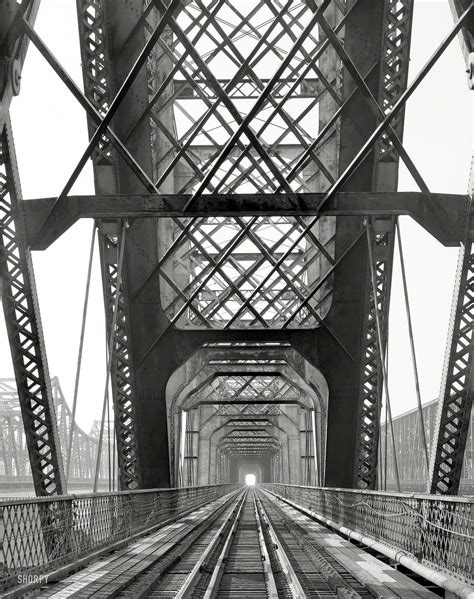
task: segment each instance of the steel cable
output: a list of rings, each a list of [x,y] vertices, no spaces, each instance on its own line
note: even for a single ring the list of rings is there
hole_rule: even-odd
[[[399,224],[397,221],[396,227],[399,255],[404,293],[406,314],[409,334],[412,361],[417,399],[417,405],[419,416],[427,470],[427,474],[429,471],[429,458],[426,434],[421,397],[419,378],[416,355],[410,306],[408,292],[402,242]]]
[[[380,355],[380,361],[382,368],[382,376],[385,393],[390,425],[394,456],[394,466],[398,492],[402,491],[401,490],[395,441],[390,400],[387,377],[387,371],[385,361],[385,353],[383,344],[381,327],[379,309],[377,299],[377,290],[375,276],[375,272],[372,242],[372,238],[369,221],[367,219],[366,226],[367,238],[368,244],[369,262],[372,288],[374,308],[376,325],[378,346]]]
[[[74,433],[75,431],[75,423],[80,376],[82,361],[83,349],[89,297],[91,277],[96,233],[96,225],[94,221],[92,232],[91,240],[85,293],[79,345],[75,381],[71,419],[72,419],[68,443],[66,475],[66,487],[68,482],[70,471],[71,459]]]

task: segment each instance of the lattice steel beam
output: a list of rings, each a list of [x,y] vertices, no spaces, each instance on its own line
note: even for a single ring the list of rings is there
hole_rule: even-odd
[[[460,251],[446,355],[435,429],[431,444],[430,472],[427,492],[448,495],[454,495],[458,493],[472,409],[474,375],[473,371],[474,341],[473,331],[474,325],[474,260],[472,202],[466,205],[466,235],[464,245]],[[471,188],[474,188],[474,175],[471,181]]]
[[[10,123],[8,121],[2,132],[0,143],[0,263],[2,286],[2,300],[26,437],[35,489],[37,496],[62,494],[66,491],[53,401],[35,284],[33,268],[30,252],[26,248],[25,235],[19,212],[21,192]]]
[[[375,489],[376,485],[380,414],[382,399],[382,366],[380,360],[375,321],[375,302],[376,300],[382,328],[382,335],[385,343],[387,329],[393,255],[395,218],[372,218],[371,222],[377,298],[374,298],[370,276],[368,278],[364,311],[365,313],[362,338],[359,392],[359,407],[354,466],[354,487]],[[384,114],[389,113],[406,88],[408,79],[409,54],[413,13],[413,0],[387,0],[385,6],[382,57],[380,68],[378,99]],[[374,170],[373,187],[374,191],[395,191],[397,187],[399,154],[390,136],[384,132],[375,147],[376,160]],[[399,138],[403,137],[404,110],[400,112],[392,123],[392,129]]]
[[[361,369],[361,385],[360,389],[357,446],[354,480],[358,488],[375,488],[376,480],[381,403],[382,399],[382,368],[377,337],[375,309],[375,300],[379,312],[383,337],[385,341],[388,325],[388,315],[394,235],[393,221],[375,220],[371,224],[373,232],[372,237],[375,266],[375,276],[376,298],[374,298],[371,281],[367,292],[366,317],[362,339],[363,345]]]
[[[110,333],[116,295],[119,291],[117,323],[115,334],[115,346],[111,362],[112,374],[111,378],[115,412],[115,431],[117,442],[120,488],[125,489],[136,489],[140,484],[140,479],[134,398],[135,388],[135,377],[130,342],[128,297],[123,292],[123,283],[117,291],[117,282],[118,238],[115,223],[99,225],[99,239],[107,328]],[[104,119],[113,100],[111,63],[107,38],[105,9],[102,0],[77,0],[78,20],[85,95],[100,116]],[[101,193],[117,193],[119,188],[118,173],[118,156],[108,136],[104,134],[99,138],[92,155],[96,192]],[[97,119],[89,113],[88,117],[89,135],[91,139],[96,131]]]
[[[117,445],[120,488],[125,489],[134,489],[139,487],[140,482],[139,461],[137,451],[137,436],[134,398],[133,394],[135,382],[133,376],[133,365],[129,341],[127,295],[124,291],[124,283],[122,278],[119,289],[117,285],[118,269],[118,260],[120,252],[120,237],[115,223],[102,223],[99,228],[100,240],[101,263],[103,270],[103,284],[107,323],[107,330],[110,331],[113,320],[113,313],[117,295],[119,294],[117,308],[115,339],[111,364],[112,368],[111,380],[114,398],[115,426]]]

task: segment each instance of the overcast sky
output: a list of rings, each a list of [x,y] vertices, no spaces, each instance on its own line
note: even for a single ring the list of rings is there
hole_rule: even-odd
[[[34,48],[30,46],[23,74],[21,95],[13,100],[11,110],[24,198],[56,196],[61,190],[87,144],[86,118],[83,111]],[[425,82],[411,99],[406,112],[405,146],[433,192],[466,193],[472,150],[472,94],[467,87],[463,61],[458,42],[454,41]],[[34,253],[35,270],[51,376],[58,376],[68,401],[72,399],[89,243],[92,221],[80,221],[47,251]],[[439,390],[457,254],[457,249],[444,248],[408,218],[402,218],[401,223],[420,368],[423,401],[436,398]],[[93,419],[100,417],[105,373],[103,308],[99,265],[96,259],[93,277],[90,308],[78,409],[78,423],[88,430]],[[396,258],[391,310],[389,379],[394,414],[416,406],[398,263]],[[81,87],[82,83],[76,17],[76,3],[71,0],[50,0],[42,3],[36,27],[42,38]],[[415,0],[415,16],[411,57],[411,78],[416,74],[451,27],[452,21],[447,0],[431,1]],[[13,376],[3,320],[0,318],[0,377]],[[93,193],[92,168],[88,163],[72,192],[79,194]],[[402,167],[400,191],[418,190]]]

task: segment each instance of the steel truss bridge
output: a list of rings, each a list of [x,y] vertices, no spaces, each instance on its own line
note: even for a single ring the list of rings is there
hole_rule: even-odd
[[[464,196],[431,191],[403,144],[405,106],[450,44],[461,43],[469,89],[474,88],[474,8],[469,0],[449,0],[453,21],[426,64],[408,80],[414,0],[112,0],[76,0],[83,82],[79,88],[34,28],[40,0],[0,0],[0,270],[2,301],[20,409],[3,404],[4,469],[18,476],[29,467],[37,498],[0,502],[2,583],[6,596],[19,596],[45,585],[41,594],[147,596],[154,589],[168,589],[172,596],[312,596],[323,591],[338,596],[394,596],[388,581],[399,585],[401,596],[472,596],[473,498],[459,494],[469,435],[473,390],[473,178]],[[118,492],[77,496],[68,493],[75,476],[104,477],[104,459],[69,464],[75,442],[103,454],[105,419],[99,422],[96,442],[80,430],[64,444],[74,422],[76,398],[69,412],[50,379],[31,253],[46,250],[80,218],[93,220],[92,249],[99,247],[107,332],[108,372],[113,399]],[[426,462],[420,495],[404,493],[396,453],[386,362],[391,281],[400,215],[409,215],[443,245],[461,248],[441,391],[428,441],[419,403],[418,433]],[[23,199],[8,109],[20,92],[22,68],[32,44],[87,114],[89,144],[56,197]],[[95,195],[79,196],[70,192],[87,162],[93,166]],[[400,160],[418,188],[404,193],[397,191]],[[254,473],[258,489],[242,489],[245,474]],[[388,436],[381,427],[382,405],[388,417]],[[398,492],[388,492],[390,475]],[[99,571],[90,561],[105,559]],[[202,543],[194,554],[190,539]],[[117,561],[106,554],[121,550]]]
[[[32,475],[18,395],[14,379],[0,379],[0,488],[3,493],[32,490]],[[70,476],[69,483],[72,490],[82,489],[91,491],[95,470],[99,439],[100,423],[95,420],[88,435],[76,423],[73,438],[73,446],[71,450]],[[73,420],[71,411],[62,391],[58,378],[54,377],[51,381],[51,388],[63,463],[67,462],[66,452],[68,448]],[[108,454],[113,448],[113,444],[106,437],[101,451],[102,457],[99,466],[99,476],[101,483],[101,490],[109,490]]]

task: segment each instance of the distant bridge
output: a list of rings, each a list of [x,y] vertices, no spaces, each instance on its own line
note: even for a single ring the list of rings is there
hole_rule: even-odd
[[[0,493],[34,492],[34,487],[24,428],[15,380],[11,378],[0,378]],[[70,492],[81,490],[91,490],[95,472],[99,439],[99,423],[94,422],[89,434],[75,423],[68,486]],[[58,378],[53,377],[51,383],[62,457],[65,465],[67,461],[67,452],[73,419],[72,414],[63,394]],[[105,433],[99,470],[100,490],[108,490],[109,475],[109,437]],[[111,455],[113,455],[113,439],[110,443]]]

